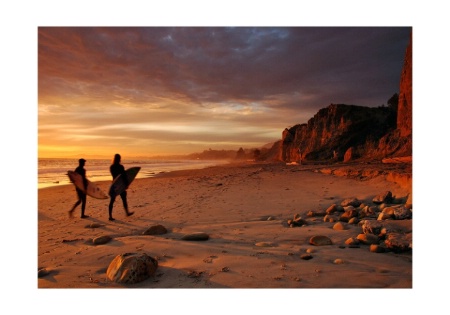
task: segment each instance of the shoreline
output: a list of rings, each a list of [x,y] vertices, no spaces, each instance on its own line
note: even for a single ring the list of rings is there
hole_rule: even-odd
[[[345,177],[365,177],[369,179],[380,176],[384,176],[386,180],[398,184],[406,189],[412,190],[412,161],[410,156],[406,163],[385,163],[380,161],[372,162],[364,162],[358,161],[351,163],[335,163],[331,164],[323,163],[317,163],[293,164],[281,162],[268,162],[264,161],[260,162],[250,161],[229,161],[215,165],[207,166],[203,168],[185,169],[166,171],[160,172],[148,177],[138,177],[134,180],[139,180],[143,179],[182,176],[190,174],[195,174],[196,171],[210,168],[223,167],[250,167],[256,165],[264,166],[265,165],[282,168],[286,166],[293,168],[298,168],[304,171],[309,171],[320,172],[324,174]],[[64,184],[38,188],[38,190],[66,186],[71,186],[71,182]],[[111,183],[113,180],[101,180],[99,181],[92,181],[96,184],[104,185],[106,183]]]

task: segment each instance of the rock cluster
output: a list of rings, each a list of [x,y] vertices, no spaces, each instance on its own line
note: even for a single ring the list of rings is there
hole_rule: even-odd
[[[386,191],[374,197],[371,204],[365,204],[361,201],[355,198],[345,199],[339,204],[332,204],[324,211],[308,211],[307,217],[314,217],[323,216],[323,222],[336,222],[333,226],[333,230],[347,230],[347,224],[359,225],[361,228],[361,233],[346,240],[345,244],[351,247],[362,245],[368,245],[371,252],[388,252],[386,251],[401,252],[412,250],[412,204],[405,203],[397,204],[392,204],[391,202],[402,200],[394,197],[390,191]],[[318,246],[332,244],[331,239],[323,235],[313,236],[310,240],[310,244]],[[303,226],[307,225],[307,221],[303,219],[297,214],[293,220],[287,221],[289,227]],[[398,224],[398,220],[404,220],[406,224]]]
[[[305,220],[303,220],[299,214],[296,214],[292,220],[288,220],[287,222],[290,227],[301,226],[305,225],[307,224]]]

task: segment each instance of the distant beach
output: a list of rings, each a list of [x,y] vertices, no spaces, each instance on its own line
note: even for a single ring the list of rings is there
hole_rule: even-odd
[[[229,163],[229,161],[223,160],[193,160],[181,159],[177,160],[173,159],[147,159],[134,159],[124,160],[122,164],[128,168],[140,165],[141,169],[136,178],[142,178],[153,177],[159,174],[173,171],[182,170],[201,169],[207,167]],[[38,189],[71,184],[66,174],[68,170],[74,170],[78,165],[78,159],[64,158],[43,158],[38,160]],[[111,159],[87,159],[85,167],[87,174],[87,178],[93,182],[102,181],[107,181],[111,180],[111,175],[109,172],[109,167],[111,164]]]

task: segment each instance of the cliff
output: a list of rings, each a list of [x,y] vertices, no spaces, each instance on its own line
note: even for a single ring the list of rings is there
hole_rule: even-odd
[[[353,105],[337,104],[331,104],[326,108],[322,109],[312,118],[305,124],[297,125],[289,129],[285,129],[282,134],[282,139],[278,159],[287,162],[296,161],[300,160],[300,153],[302,160],[321,161],[342,161],[347,151],[351,149],[353,158],[357,158],[365,156],[369,152],[375,152],[377,148],[379,139],[386,134],[394,130],[396,125],[396,113],[387,107],[383,107],[373,108]]]
[[[345,162],[356,159],[377,159],[381,160],[385,158],[412,156],[412,34],[406,51],[400,81],[400,92],[397,98],[386,107],[382,106],[377,108],[342,104],[332,104],[321,110],[305,124],[299,124],[283,131],[281,140],[276,142],[265,158],[290,162],[302,160],[307,161]]]
[[[406,51],[401,77],[400,84],[400,91],[398,105],[398,111],[397,128],[399,129],[401,137],[408,137],[412,135],[412,35],[411,33],[410,41]]]

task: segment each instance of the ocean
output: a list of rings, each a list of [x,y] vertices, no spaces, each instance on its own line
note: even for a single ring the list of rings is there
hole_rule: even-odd
[[[172,160],[150,159],[146,159],[124,160],[120,163],[127,169],[136,166],[142,167],[136,178],[140,178],[153,177],[159,174],[178,170],[201,169],[206,167],[228,163],[228,161],[220,160]],[[78,165],[78,159],[70,159],[52,158],[50,159],[38,159],[38,189],[55,186],[71,184],[67,175],[67,170],[74,170]],[[112,159],[87,159],[85,166],[87,178],[92,182],[113,180],[109,171]]]

